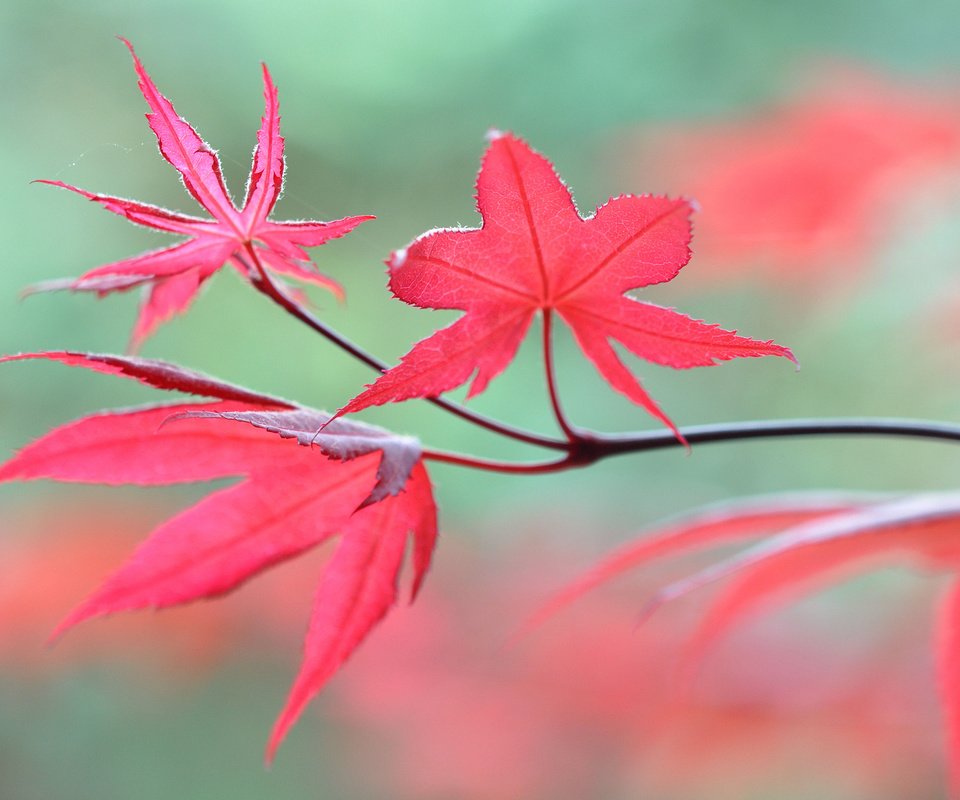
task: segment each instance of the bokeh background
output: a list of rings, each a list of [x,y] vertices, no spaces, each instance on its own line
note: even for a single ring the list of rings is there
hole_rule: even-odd
[[[487,3],[200,0],[137,4],[6,1],[0,5],[0,58],[3,270],[0,274],[0,350],[122,350],[135,315],[135,298],[46,295],[18,301],[20,289],[166,243],[68,193],[28,182],[43,177],[196,213],[170,166],[158,157],[127,54],[113,35],[130,37],[157,83],[220,154],[235,194],[243,186],[262,104],[258,61],[268,62],[280,92],[289,171],[277,218],[376,214],[379,220],[314,252],[317,262],[347,287],[346,305],[311,290],[320,314],[388,361],[455,315],[405,308],[386,293],[383,259],[427,228],[477,223],[472,186],[488,127],[513,130],[553,160],[584,213],[619,192],[670,192],[699,200],[693,260],[675,281],[642,296],[794,349],[804,368],[765,359],[682,373],[635,364],[647,387],[679,424],[787,416],[880,415],[957,419],[960,219],[960,5],[946,0],[778,3],[753,0],[582,3],[563,0]],[[88,623],[51,651],[42,645],[48,629],[104,577],[154,524],[210,488],[146,490],[38,485],[0,486],[0,796],[7,798],[581,798],[856,798],[945,796],[943,744],[929,647],[931,611],[944,579],[887,568],[753,622],[710,656],[691,696],[669,703],[671,663],[700,603],[691,597],[638,633],[634,615],[653,589],[685,565],[654,566],[602,589],[514,648],[502,647],[511,630],[548,593],[661,517],[739,496],[818,489],[897,492],[955,488],[960,453],[931,443],[821,440],[714,445],[620,459],[566,475],[512,479],[447,468],[433,470],[443,519],[440,548],[423,599],[385,624],[306,714],[269,773],[261,767],[261,747],[293,673],[322,552],[213,605]],[[142,351],[325,409],[342,405],[372,376],[224,271],[187,315],[166,325]],[[139,386],[50,364],[5,365],[0,380],[0,456],[82,413],[156,397]],[[558,340],[561,390],[574,421],[607,430],[650,429],[652,420],[608,389],[562,333]],[[447,448],[514,459],[534,455],[418,403],[372,411],[364,417]],[[473,405],[486,413],[547,432],[551,424],[534,346]]]

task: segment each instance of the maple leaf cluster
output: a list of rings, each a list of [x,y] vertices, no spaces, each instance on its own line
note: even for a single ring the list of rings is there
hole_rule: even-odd
[[[328,424],[330,416],[153,360],[63,352],[32,355],[100,372],[120,374],[157,388],[215,397],[218,402],[166,404],[93,415],[58,428],[28,446],[0,468],[0,481],[47,478],[65,481],[149,486],[236,476],[244,480],[210,496],[158,527],[123,566],[54,630],[54,638],[89,617],[145,607],[160,608],[226,593],[266,568],[295,557],[339,533],[341,541],[319,583],[302,666],[268,747],[269,757],[301,710],[394,602],[397,582],[409,532],[413,542],[414,580],[410,596],[415,596],[429,565],[437,533],[436,508],[417,442],[356,421],[338,420]],[[211,424],[211,418],[247,424]],[[317,446],[326,458],[317,456],[309,445]]]
[[[469,396],[478,394],[509,365],[535,318],[540,316],[551,391],[550,334],[554,316],[567,323],[582,351],[608,383],[669,428],[681,442],[683,435],[615,352],[614,342],[647,361],[675,368],[706,366],[734,358],[770,355],[794,358],[790,350],[771,341],[755,340],[632,297],[626,292],[672,280],[689,260],[691,202],[647,195],[614,197],[585,219],[548,161],[515,135],[494,134],[476,182],[482,228],[432,230],[390,256],[390,288],[398,298],[421,308],[462,310],[462,318],[416,344],[401,361],[333,415],[233,385],[165,362],[141,358],[62,351],[7,356],[3,361],[41,358],[140,381],[156,389],[183,392],[213,399],[103,412],[62,426],[26,447],[0,468],[0,480],[50,480],[155,485],[233,477],[240,479],[159,526],[121,568],[58,626],[55,635],[90,617],[131,609],[171,606],[226,593],[258,573],[339,535],[339,545],[320,578],[301,669],[268,743],[268,759],[303,708],[394,604],[407,541],[411,541],[414,597],[429,566],[437,533],[436,508],[425,462],[444,455],[422,448],[419,441],[341,417],[381,403],[435,397],[472,379]],[[258,289],[304,320],[298,293],[276,276],[297,278],[340,293],[339,284],[316,269],[305,250],[350,232],[372,216],[352,216],[331,222],[271,220],[283,184],[284,160],[277,90],[263,66],[265,107],[243,204],[238,209],[227,192],[217,155],[158,90],[126,39],[162,157],[177,169],[188,193],[213,217],[207,220],[49,180],[141,225],[187,237],[174,245],[94,268],[78,277],[37,286],[105,295],[140,287],[145,294],[131,338],[134,348],[175,314],[185,310],[209,277],[227,263]],[[538,439],[570,452],[576,443],[555,402],[558,420],[570,441]],[[446,457],[469,466],[485,466],[475,459]],[[485,426],[512,435],[503,424]]]

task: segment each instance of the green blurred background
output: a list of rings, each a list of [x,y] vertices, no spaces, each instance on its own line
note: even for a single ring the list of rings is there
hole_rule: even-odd
[[[940,89],[958,86],[960,3],[943,0],[910,5],[897,0],[772,3],[761,0],[584,3],[562,0],[482,3],[170,0],[160,3],[5,1],[0,6],[3,271],[0,275],[0,351],[63,349],[121,351],[133,322],[135,298],[48,295],[17,301],[20,289],[160,245],[167,240],[31,179],[46,178],[196,213],[170,166],[159,159],[126,51],[113,35],[131,38],[156,83],[220,154],[234,194],[243,186],[262,104],[258,61],[268,62],[280,92],[289,173],[277,218],[329,218],[373,212],[379,220],[314,252],[317,263],[347,286],[345,307],[316,292],[321,315],[388,361],[456,315],[408,309],[385,292],[384,258],[432,226],[477,225],[472,186],[488,127],[514,130],[552,159],[584,211],[623,191],[688,191],[681,186],[650,186],[615,159],[631,132],[659,124],[738,116],[789,95],[811,65],[833,59]],[[853,290],[832,290],[828,275],[800,300],[794,287],[768,282],[699,280],[697,254],[673,285],[657,289],[655,300],[753,336],[791,345],[804,366],[799,373],[771,358],[682,373],[638,365],[644,383],[679,424],[784,416],[883,415],[957,419],[956,329],[937,337],[919,325],[929,304],[957,292],[960,192],[914,197]],[[184,691],[162,692],[139,670],[96,660],[46,676],[0,673],[0,796],[6,798],[347,797],[351,781],[325,753],[324,741],[337,736],[321,714],[308,715],[269,774],[260,767],[260,747],[291,673],[279,658],[245,654]],[[470,540],[491,570],[516,535],[530,535],[590,560],[658,517],[745,494],[816,488],[891,490],[954,488],[960,453],[935,443],[820,441],[719,445],[610,461],[585,472],[522,480],[436,468],[444,537]],[[323,408],[342,406],[372,376],[224,271],[189,312],[162,328],[142,351]],[[0,454],[9,452],[59,423],[104,407],[129,405],[156,396],[138,386],[49,364],[6,365],[0,378]],[[651,428],[650,418],[605,387],[565,334],[558,340],[561,388],[574,421],[610,430]],[[204,488],[152,492],[20,485],[0,487],[2,537],[25,536],[16,523],[41,505],[60,504],[68,521],[74,504],[96,502],[181,507]],[[536,455],[470,428],[421,402],[372,411],[366,418],[450,449],[518,458]],[[515,365],[473,406],[524,427],[552,430],[534,348],[526,347]],[[435,569],[445,569],[442,541]]]

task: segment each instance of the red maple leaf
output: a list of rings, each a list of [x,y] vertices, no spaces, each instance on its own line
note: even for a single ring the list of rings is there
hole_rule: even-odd
[[[645,608],[645,616],[664,603],[720,580],[731,579],[714,599],[688,647],[687,675],[714,641],[748,615],[843,575],[866,562],[906,560],[923,568],[954,573],[954,581],[945,601],[936,647],[942,700],[948,729],[948,752],[954,797],[960,797],[960,637],[960,589],[956,576],[960,569],[960,493],[919,495],[887,501],[844,499],[738,504],[720,514],[697,516],[653,532],[604,561],[589,574],[549,601],[533,619],[536,624],[586,591],[615,576],[652,559],[684,550],[778,531],[777,535],[736,555],[702,569],[659,590]]]
[[[330,416],[157,361],[80,353],[52,352],[6,357],[2,361],[39,357],[133,378],[155,387],[215,397],[218,402],[170,404],[99,413],[56,428],[0,466],[0,481],[46,478],[65,481],[158,485],[235,476],[244,480],[212,495],[159,526],[118,571],[57,627],[55,637],[84,619],[124,610],[175,605],[226,593],[270,566],[299,555],[340,533],[341,539],[319,582],[301,669],[268,743],[268,760],[303,708],[393,605],[408,535],[412,535],[413,598],[428,569],[437,533],[435,504],[417,440],[353,421],[330,420]]]
[[[257,277],[251,261],[254,257],[272,271],[322,286],[342,297],[341,287],[332,279],[317,271],[305,249],[344,235],[373,216],[353,216],[334,221],[275,221],[268,219],[282,190],[285,164],[277,92],[267,69],[263,64],[265,107],[242,208],[237,209],[226,188],[217,154],[175,110],[170,101],[160,93],[127,40],[121,39],[131,52],[141,91],[151,111],[145,116],[157,139],[161,155],[180,172],[184,188],[214,219],[204,219],[121,198],[89,192],[60,181],[39,181],[71,190],[134,223],[190,238],[178,244],[94,268],[76,279],[48,281],[34,288],[41,291],[63,289],[106,294],[145,285],[147,291],[132,336],[132,348],[137,346],[173,315],[185,311],[204,282],[227,262],[247,278]]]
[[[676,432],[676,428],[622,362],[610,344],[611,338],[647,361],[676,368],[712,365],[723,359],[768,355],[794,357],[786,347],[747,338],[665,308],[624,296],[630,290],[671,280],[689,260],[691,203],[682,199],[626,195],[611,199],[586,220],[579,215],[569,191],[546,159],[515,136],[494,134],[477,179],[477,204],[484,223],[480,229],[446,229],[429,231],[389,258],[390,288],[399,299],[422,308],[465,310],[464,317],[415,345],[400,362],[337,413],[347,413],[383,403],[438,395],[462,384],[475,374],[467,397],[479,394],[510,362],[537,312],[542,313],[547,332],[554,312],[569,325],[580,347],[610,384]]]

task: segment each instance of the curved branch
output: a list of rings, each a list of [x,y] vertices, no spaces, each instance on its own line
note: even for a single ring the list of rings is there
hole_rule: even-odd
[[[690,444],[719,442],[766,438],[787,438],[828,435],[894,436],[960,442],[960,425],[900,419],[796,419],[777,421],[756,421],[695,426],[679,429]],[[584,466],[617,455],[684,446],[670,430],[624,435],[579,434],[568,443],[567,456],[554,461],[513,463],[483,459],[443,451],[425,450],[423,458],[485,471],[516,474],[540,474],[563,471]]]
[[[960,424],[893,418],[814,418],[720,423],[686,427],[679,429],[690,445],[752,439],[821,436],[887,436],[960,442]],[[600,458],[629,453],[683,446],[670,430],[614,435],[592,434],[585,444],[587,450],[596,451]]]
[[[573,428],[565,419],[557,399],[550,343],[550,314],[544,313],[544,350],[551,401],[557,420],[568,439],[564,441],[523,430],[479,414],[442,398],[425,398],[438,407],[486,430],[528,444],[566,452],[566,456],[556,461],[512,464],[432,451],[428,457],[434,460],[493,471],[520,473],[552,472],[585,465],[611,456],[684,446],[670,430],[620,434],[605,434]],[[711,424],[681,428],[680,432],[690,445],[764,438],[787,438],[817,436],[890,436],[960,442],[960,425],[947,423],[891,418],[828,418],[754,421]],[[253,262],[251,277],[254,287],[292,315],[357,359],[380,372],[386,371],[389,366],[328,326],[278,289],[264,268],[251,244],[247,250]]]
[[[580,465],[569,455],[553,461],[539,462],[506,462],[479,458],[443,451],[424,449],[423,454],[424,459],[485,471],[512,474],[542,474],[567,470]]]
[[[246,248],[254,266],[251,276],[253,286],[290,314],[355,358],[378,372],[385,372],[390,368],[388,364],[379,359],[327,325],[281,291],[277,287],[263,266],[252,244]],[[486,430],[528,444],[556,450],[568,450],[568,442],[519,429],[470,410],[460,405],[439,397],[424,398],[436,406]]]

